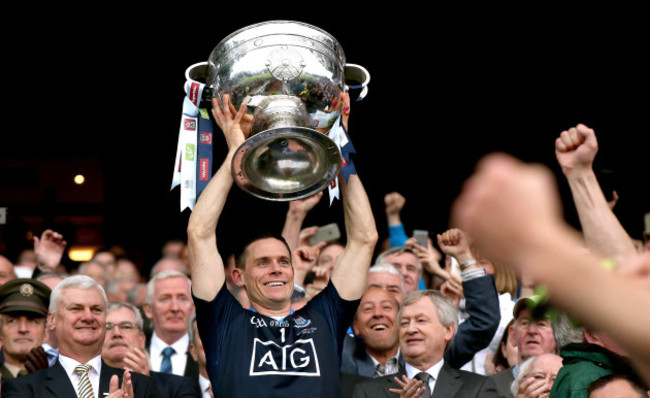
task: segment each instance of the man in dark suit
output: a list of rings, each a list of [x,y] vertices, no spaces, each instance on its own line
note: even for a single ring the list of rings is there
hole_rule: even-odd
[[[189,336],[188,331],[189,319],[194,310],[190,287],[190,281],[185,274],[172,270],[166,270],[155,274],[148,283],[145,302],[143,309],[146,316],[153,322],[153,331],[150,343],[148,347],[150,369],[164,373],[171,373],[181,376],[186,376],[198,381],[199,370],[197,362],[193,359],[189,352]]]
[[[466,310],[470,317],[459,325],[454,338],[444,356],[445,361],[453,368],[460,368],[473,357],[476,352],[488,345],[499,325],[500,313],[498,297],[493,276],[486,274],[484,270],[474,265],[469,265],[461,273],[463,291],[466,301]],[[376,304],[372,307],[378,309],[372,314],[365,315],[360,312],[365,300],[363,297],[355,321],[355,337],[347,335],[344,341],[342,356],[341,372],[370,377],[376,377],[397,372],[397,365],[404,367],[403,358],[398,353],[398,339],[396,330],[391,344],[387,344],[384,335],[390,334],[391,327],[396,327],[397,311],[382,311]],[[370,268],[368,275],[368,288],[381,288],[392,294],[398,302],[398,307],[406,293],[403,280],[398,269],[389,264],[377,264]],[[386,327],[379,331],[374,329],[382,322]],[[467,253],[464,258],[455,253],[461,259],[468,260]],[[446,248],[457,246],[446,243]]]
[[[143,398],[160,397],[158,390],[152,380],[146,376],[114,368],[103,362],[100,354],[104,342],[107,300],[104,290],[97,282],[86,276],[78,275],[64,280],[52,291],[47,325],[51,333],[55,333],[59,343],[59,359],[53,366],[13,380],[7,380],[2,387],[3,397],[34,397],[53,398],[86,397],[93,396],[97,398],[107,396],[111,398],[122,397],[123,392],[127,392],[130,397]]]
[[[144,350],[146,338],[142,330],[143,320],[139,310],[130,304],[122,302],[111,302],[108,306],[106,327],[107,331],[102,350],[102,359],[111,366],[118,368],[127,368],[139,373],[150,376],[156,383],[162,398],[196,398],[200,397],[198,382],[188,377],[165,373],[150,371],[147,356]]]
[[[450,300],[433,290],[411,292],[404,301],[398,317],[400,350],[405,361],[405,366],[396,374],[358,382],[355,387],[353,397],[358,398],[383,397],[392,398],[397,395],[431,398],[444,397],[496,397],[496,387],[490,379],[480,375],[454,369],[442,359],[455,333],[458,317],[456,309]]]

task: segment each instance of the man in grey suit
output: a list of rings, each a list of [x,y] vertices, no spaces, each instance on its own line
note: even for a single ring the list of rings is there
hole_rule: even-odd
[[[393,398],[398,394],[402,397],[446,398],[461,397],[497,397],[495,383],[488,378],[480,375],[455,369],[444,361],[444,354],[455,335],[458,317],[456,309],[450,300],[433,290],[423,290],[410,293],[403,302],[398,317],[400,350],[406,363],[397,374],[358,382],[353,393],[353,398],[365,398],[378,397]]]
[[[43,398],[96,397],[119,398],[127,391],[129,397],[140,398],[151,398],[160,396],[155,384],[149,377],[109,366],[100,357],[105,334],[107,298],[103,288],[95,281],[88,276],[78,275],[64,279],[52,292],[47,323],[50,333],[55,333],[59,344],[59,358],[53,366],[42,369],[34,373],[4,382],[2,392],[4,398],[25,398],[34,397]]]

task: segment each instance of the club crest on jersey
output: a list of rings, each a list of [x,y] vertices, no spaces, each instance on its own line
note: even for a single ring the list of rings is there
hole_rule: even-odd
[[[311,320],[307,320],[301,316],[296,317],[298,318],[294,318],[295,326],[297,328],[303,328],[311,324]]]
[[[318,359],[313,339],[304,339],[295,341],[293,344],[281,346],[273,341],[265,341],[255,338],[254,340],[249,376],[280,375],[314,377],[320,376],[320,371]]]

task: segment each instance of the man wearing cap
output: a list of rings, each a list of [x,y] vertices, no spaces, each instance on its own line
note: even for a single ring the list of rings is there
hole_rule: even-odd
[[[46,398],[67,398],[71,397],[88,398],[122,398],[125,392],[129,397],[140,398],[161,397],[154,382],[149,377],[107,365],[101,358],[101,352],[104,341],[105,333],[107,299],[103,288],[92,278],[82,275],[75,275],[64,280],[55,287],[51,294],[47,325],[49,333],[56,333],[59,344],[59,357],[54,365],[19,378],[4,381],[2,387],[3,398],[27,398],[31,397]]]
[[[532,296],[530,297],[520,298],[515,304],[513,311],[515,322],[509,329],[509,335],[515,339],[515,343],[518,349],[518,361],[516,365],[492,376],[490,376],[496,384],[499,397],[503,397],[512,398],[513,396],[510,390],[511,384],[518,376],[520,364],[527,359],[534,356],[551,353],[557,353],[557,347],[553,332],[552,324],[547,318],[545,314],[538,314],[534,309],[535,305],[541,300],[538,296]]]
[[[28,373],[25,367],[25,362],[31,349],[39,346],[43,343],[45,336],[45,322],[51,289],[42,283],[31,279],[20,278],[9,281],[0,287],[0,337],[3,343],[2,348],[5,360],[0,370],[3,379],[11,379]]]

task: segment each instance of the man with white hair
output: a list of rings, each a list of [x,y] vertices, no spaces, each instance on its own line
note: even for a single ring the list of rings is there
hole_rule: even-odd
[[[402,396],[423,396],[428,398],[447,397],[496,397],[496,387],[489,378],[476,374],[451,368],[444,358],[445,352],[450,345],[456,331],[458,319],[457,310],[448,298],[433,290],[421,290],[409,294],[404,301],[398,316],[400,349],[406,365],[396,374],[358,382],[355,387],[353,398],[382,397],[391,398],[398,394]]]
[[[547,353],[531,357],[521,363],[519,374],[515,381],[511,384],[511,391],[514,396],[520,398],[548,398],[552,387],[559,371],[562,366],[562,358],[556,354],[550,353]]]
[[[194,310],[191,294],[191,282],[182,272],[167,270],[156,274],[147,284],[147,293],[143,309],[146,316],[153,322],[153,332],[149,348],[151,369],[156,371],[190,377],[194,380],[198,380],[198,366],[189,353],[189,343],[188,324],[190,316]]]
[[[386,290],[394,296],[398,303],[401,303],[406,295],[406,285],[403,276],[400,271],[391,264],[381,263],[377,263],[368,270],[367,288],[378,287]]]
[[[43,398],[98,397],[121,398],[125,392],[130,397],[159,397],[159,392],[152,380],[145,376],[109,366],[100,358],[105,335],[107,298],[103,288],[92,278],[82,275],[77,275],[66,279],[57,285],[51,294],[47,325],[50,332],[56,334],[59,345],[59,357],[57,362],[52,366],[13,380],[7,380],[3,385],[3,397],[16,398],[34,397]]]

